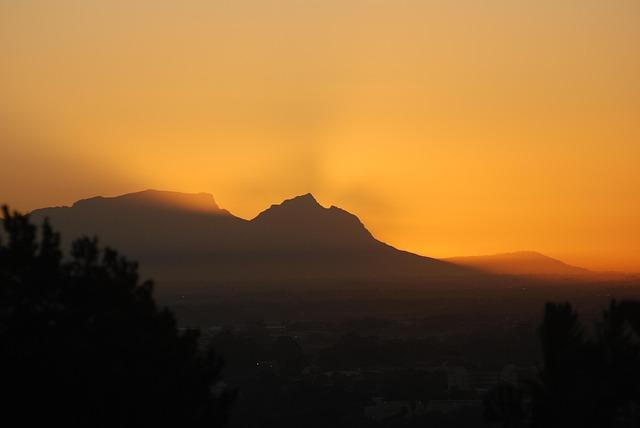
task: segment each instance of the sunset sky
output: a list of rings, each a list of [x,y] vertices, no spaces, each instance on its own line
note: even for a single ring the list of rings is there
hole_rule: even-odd
[[[311,191],[322,204],[339,206],[357,214],[378,238],[404,249],[435,257],[535,250],[588,268],[640,271],[640,1],[634,0],[145,0],[0,0],[0,200],[22,210],[71,203],[79,198],[114,195],[151,188],[213,194],[220,205],[245,219],[286,198]]]

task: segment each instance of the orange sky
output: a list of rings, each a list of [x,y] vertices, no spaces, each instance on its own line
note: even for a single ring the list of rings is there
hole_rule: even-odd
[[[640,270],[640,3],[636,0],[457,0],[93,0],[0,0],[0,199],[22,209],[68,203],[94,194],[111,195],[150,188],[212,192],[223,207],[249,218],[268,205],[299,193],[313,192],[322,203],[338,205],[359,215],[377,237],[402,248],[437,257],[532,249],[593,269]]]

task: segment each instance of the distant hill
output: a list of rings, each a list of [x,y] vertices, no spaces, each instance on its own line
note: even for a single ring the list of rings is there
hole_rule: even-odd
[[[66,240],[83,235],[97,235],[105,243],[140,261],[143,272],[159,279],[229,282],[248,281],[293,282],[334,281],[446,281],[475,278],[479,275],[473,269],[399,250],[376,239],[354,214],[333,206],[326,208],[320,205],[311,194],[296,197],[270,207],[251,220],[242,219],[219,207],[211,195],[202,193],[194,194],[148,190],[110,198],[100,197],[78,201],[70,207],[45,208],[33,211],[30,216],[38,223],[47,217]]]
[[[542,276],[575,277],[582,278],[589,275],[594,275],[594,272],[578,267],[567,264],[559,260],[552,258],[540,253],[531,251],[521,251],[516,252],[479,256],[457,257],[445,259],[447,261],[462,266],[474,268],[487,273],[512,275],[531,276]]]

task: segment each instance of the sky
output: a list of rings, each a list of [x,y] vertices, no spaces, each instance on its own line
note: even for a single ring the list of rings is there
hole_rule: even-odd
[[[0,0],[0,200],[22,210],[64,204],[95,195],[116,195],[150,188],[214,194],[219,204],[245,219],[293,195],[312,192],[322,204],[339,206],[358,215],[375,236],[398,247],[434,257],[534,250],[596,270],[640,270],[640,6],[637,0],[137,0]]]

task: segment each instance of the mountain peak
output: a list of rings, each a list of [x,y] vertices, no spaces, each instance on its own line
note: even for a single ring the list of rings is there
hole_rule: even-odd
[[[287,218],[291,219],[314,218],[318,216],[324,216],[328,210],[319,204],[315,197],[310,193],[309,193],[284,200],[281,204],[273,204],[267,209],[258,214],[253,220],[262,221],[274,218]]]
[[[317,208],[323,208],[316,199],[311,193],[307,193],[284,201],[279,205],[286,206],[303,206]]]

